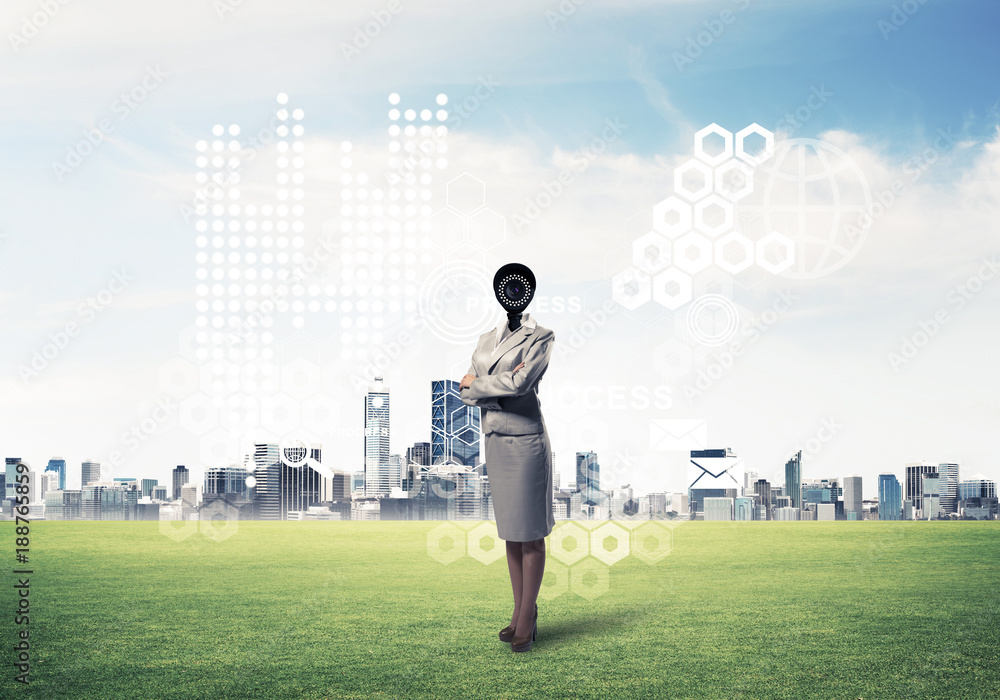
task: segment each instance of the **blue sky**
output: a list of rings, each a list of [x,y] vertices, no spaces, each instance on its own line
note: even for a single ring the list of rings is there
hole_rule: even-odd
[[[159,394],[158,369],[178,354],[178,335],[194,321],[194,232],[177,211],[192,196],[195,140],[209,138],[212,125],[238,123],[247,134],[265,126],[281,91],[306,112],[309,237],[337,217],[335,145],[350,139],[366,167],[384,161],[389,93],[399,92],[407,104],[426,105],[445,92],[453,108],[485,81],[499,84],[449,135],[448,167],[430,185],[435,209],[444,206],[444,183],[468,171],[487,184],[487,206],[507,219],[507,238],[484,262],[522,258],[544,273],[553,292],[599,305],[620,262],[627,265],[640,216],[670,192],[672,168],[691,157],[693,131],[714,122],[733,132],[755,122],[771,130],[819,89],[829,96],[788,137],[823,139],[840,144],[867,174],[874,192],[905,175],[905,164],[946,130],[958,139],[873,229],[858,257],[830,276],[798,282],[803,300],[703,402],[659,412],[605,410],[607,453],[629,447],[646,461],[633,480],[649,490],[681,488],[683,465],[675,456],[649,452],[642,428],[650,418],[704,416],[760,472],[769,472],[832,411],[849,427],[815,458],[815,476],[863,473],[866,495],[874,492],[876,472],[921,459],[964,461],[963,471],[1000,476],[990,441],[998,413],[996,369],[988,349],[997,343],[997,282],[989,283],[902,373],[887,369],[885,355],[947,301],[948,292],[977,273],[983,257],[1000,252],[992,222],[997,211],[998,52],[995,35],[1000,7],[990,2],[914,2],[899,31],[885,31],[899,2],[583,2],[563,21],[551,22],[559,3],[516,2],[487,6],[444,1],[408,4],[348,63],[341,48],[387,3],[246,2],[220,19],[206,0],[185,0],[165,6],[107,0],[67,5],[15,53],[8,39],[39,6],[20,0],[8,3],[2,17],[0,143],[6,164],[0,195],[0,302],[6,346],[0,373],[8,401],[0,433],[0,447],[38,464],[59,453],[73,464],[112,451],[122,430],[142,419]],[[650,368],[681,314],[647,306],[625,315],[549,376],[551,390],[573,382],[680,387],[680,380]],[[432,377],[454,371],[466,349],[460,342],[445,354],[428,341],[402,360],[394,381],[401,413],[392,451],[427,438],[423,390]],[[123,267],[135,280],[29,387],[19,380],[16,368],[75,316],[77,305]],[[598,135],[609,118],[628,126],[562,198],[522,235],[510,221],[572,155]],[[161,474],[173,463],[206,466],[198,439],[179,425],[167,424],[114,475]],[[61,183],[50,165],[104,118],[113,119],[116,131]],[[312,322],[309,342],[288,341],[288,347],[318,346],[315,362],[337,373],[338,314]],[[760,314],[787,279],[768,277],[733,292],[742,313]],[[138,84],[149,66],[160,66],[166,78],[125,119],[116,118],[115,99]],[[554,418],[558,467],[570,481],[575,420]],[[679,66],[677,56],[724,17],[733,20],[690,62]],[[351,417],[361,401],[335,380],[327,390]],[[625,368],[594,379],[587,369],[623,355]],[[583,316],[554,314],[550,326],[567,334]],[[343,454],[361,453],[360,439],[346,437]],[[439,258],[462,262],[462,249]]]

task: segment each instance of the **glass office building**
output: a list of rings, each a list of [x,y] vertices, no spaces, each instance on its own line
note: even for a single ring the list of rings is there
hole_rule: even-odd
[[[440,464],[450,460],[466,466],[475,467],[480,460],[480,425],[481,415],[479,407],[469,406],[462,401],[459,387],[461,383],[451,380],[437,380],[431,382],[432,395],[431,416],[431,464]]]
[[[878,520],[900,520],[902,516],[903,503],[901,485],[894,474],[888,473],[881,473],[878,478]]]

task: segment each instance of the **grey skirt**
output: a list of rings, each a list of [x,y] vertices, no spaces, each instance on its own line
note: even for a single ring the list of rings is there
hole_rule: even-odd
[[[553,469],[550,443],[546,432],[523,435],[506,435],[494,433],[485,435],[485,461],[498,535],[503,540],[523,542],[542,539],[552,532],[555,522],[553,508]]]

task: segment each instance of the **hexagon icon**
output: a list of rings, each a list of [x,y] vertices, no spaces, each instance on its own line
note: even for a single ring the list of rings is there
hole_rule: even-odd
[[[653,206],[653,229],[671,238],[675,238],[690,230],[692,221],[692,212],[690,204],[675,196],[671,196]]]
[[[202,535],[216,542],[220,542],[234,535],[238,530],[239,512],[237,508],[230,504],[223,498],[217,498],[204,505],[199,511],[199,530]]]
[[[465,216],[470,215],[485,205],[485,183],[466,172],[458,176],[447,183],[447,204],[453,210]]]
[[[712,192],[714,184],[714,178],[712,168],[697,159],[692,159],[674,169],[674,191],[692,202],[698,200]]]
[[[668,526],[657,521],[650,520],[639,525],[632,532],[633,541],[632,554],[649,564],[653,564],[671,553],[673,540],[672,529]]]
[[[300,399],[309,397],[318,392],[321,387],[322,375],[319,366],[307,359],[299,357],[286,363],[281,367],[280,380],[280,390],[290,395]]]
[[[582,597],[592,600],[607,592],[610,587],[610,572],[608,567],[594,559],[590,558],[571,567],[570,572],[570,586],[573,591]]]
[[[219,410],[212,399],[203,393],[199,392],[179,402],[178,417],[178,423],[182,427],[196,435],[202,435],[210,431],[218,425]]]
[[[671,242],[665,237],[655,231],[651,231],[638,238],[633,244],[633,262],[636,267],[646,272],[654,274],[670,264],[672,248]]]
[[[539,597],[549,601],[569,591],[569,568],[557,561],[547,561],[541,587],[539,590]]]
[[[430,226],[429,236],[433,243],[446,251],[451,249],[464,242],[465,238],[465,218],[449,209],[442,209],[431,215],[427,220]]]
[[[732,229],[733,225],[733,204],[717,194],[710,194],[694,205],[694,222],[696,228],[714,238],[723,233]]]
[[[752,193],[753,189],[753,169],[745,163],[734,158],[725,162],[715,170],[715,192],[731,202],[735,202]]]
[[[630,532],[620,525],[614,522],[607,522],[594,529],[591,533],[590,551],[592,556],[609,566],[614,564],[628,556],[630,551]]]
[[[649,275],[634,267],[630,267],[612,277],[612,298],[627,309],[632,310],[649,301],[651,297],[651,279]]]
[[[446,523],[429,530],[427,538],[427,553],[433,559],[446,565],[459,559],[465,555],[466,539],[466,533],[452,523]]]
[[[571,521],[565,521],[551,532],[551,553],[553,557],[567,565],[571,565],[587,557],[589,541],[589,534],[585,528]]]
[[[772,273],[777,274],[791,267],[794,262],[794,244],[792,240],[778,232],[772,232],[756,242],[755,253],[756,262],[758,266]]]
[[[160,518],[158,527],[159,532],[177,542],[181,541],[198,532],[199,522],[194,520],[170,520]],[[173,524],[179,522],[179,526]]]
[[[752,165],[759,165],[765,162],[774,155],[774,136],[772,132],[762,127],[758,123],[754,123],[736,133],[734,156]],[[750,147],[751,153],[747,151],[746,141],[747,137],[754,137],[754,141],[763,140],[763,146],[758,148]]]
[[[493,563],[505,555],[506,547],[502,545],[497,532],[496,524],[490,520],[476,526],[468,532],[467,552],[473,558],[486,565]],[[491,546],[485,547],[488,542]]]
[[[280,435],[290,434],[300,427],[300,404],[298,400],[284,393],[278,393],[261,400],[261,423],[264,428]]]
[[[715,166],[732,157],[733,153],[733,134],[714,123],[696,132],[694,140],[695,155],[710,165]],[[706,139],[713,135],[721,137],[722,141],[721,148],[717,147],[710,149],[717,151],[713,154],[706,150]]]
[[[734,231],[722,237],[715,242],[715,264],[724,271],[736,274],[752,265],[754,258],[754,243],[737,231]]]
[[[229,432],[221,428],[216,428],[200,438],[199,443],[199,456],[204,464],[212,466],[227,465],[236,462],[240,459],[238,440],[230,436]]]
[[[181,358],[174,358],[159,366],[158,370],[159,380],[158,385],[161,390],[173,398],[182,399],[196,394],[199,389],[199,368],[191,362]]]
[[[676,310],[691,300],[691,290],[692,286],[690,276],[684,273],[675,267],[670,267],[656,276],[653,281],[653,298],[659,303],[669,309]]]
[[[468,242],[484,251],[491,249],[504,241],[505,233],[505,217],[486,207],[468,219],[467,226]]]
[[[690,274],[695,274],[706,268],[711,264],[712,254],[712,243],[699,234],[692,232],[675,241],[674,258],[673,264],[678,268]]]
[[[320,435],[327,434],[340,424],[341,412],[340,402],[334,399],[328,393],[320,393],[302,401],[300,413],[302,427],[307,431]]]

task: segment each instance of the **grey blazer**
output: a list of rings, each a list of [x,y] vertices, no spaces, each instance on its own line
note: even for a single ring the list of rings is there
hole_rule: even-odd
[[[506,319],[497,328],[482,335],[474,352],[468,373],[476,376],[470,387],[461,390],[461,398],[466,405],[481,407],[482,413],[481,425],[484,434],[522,435],[546,432],[537,394],[538,383],[546,371],[554,344],[554,331],[540,326],[527,312],[522,317],[522,326],[496,346],[496,342],[503,330]],[[512,370],[523,361],[525,366],[516,372]]]

